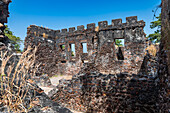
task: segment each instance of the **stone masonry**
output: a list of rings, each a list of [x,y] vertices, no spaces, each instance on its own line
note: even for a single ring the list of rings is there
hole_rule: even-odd
[[[138,74],[144,58],[146,45],[145,40],[145,34],[143,30],[145,23],[144,21],[138,21],[136,16],[126,18],[126,23],[122,23],[122,19],[118,19],[112,20],[112,24],[109,26],[107,21],[103,21],[98,23],[98,27],[96,27],[94,23],[88,24],[86,30],[83,25],[77,27],[76,31],[75,27],[71,28],[70,27],[68,32],[67,29],[57,30],[53,30],[45,28],[32,25],[28,27],[27,36],[25,39],[25,50],[29,46],[38,46],[38,50],[36,54],[37,58],[36,57],[36,62],[41,64],[39,70],[38,74],[48,74],[50,77],[56,74],[61,75],[72,75],[76,74],[80,71],[81,67],[87,63],[94,63],[96,68],[102,73],[109,74],[125,73],[134,74]],[[124,46],[117,47],[114,42],[118,39],[124,39]],[[87,52],[84,52],[84,44],[87,45]],[[75,47],[75,53],[73,53],[71,49]]]
[[[98,27],[93,24],[88,24],[86,29],[82,26],[78,26],[76,31],[75,28],[63,29],[61,31],[49,29],[32,25],[28,29],[27,36],[25,40],[25,49],[29,46],[38,46],[38,51],[36,54],[36,62],[41,64],[39,69],[39,73],[46,73],[51,76],[57,74],[74,75],[71,80],[60,80],[60,84],[50,92],[48,96],[53,100],[71,109],[89,113],[129,113],[170,113],[169,102],[170,97],[169,82],[170,79],[169,74],[170,68],[169,64],[170,60],[169,48],[170,28],[170,4],[169,0],[162,0],[162,37],[159,51],[156,56],[152,56],[147,52],[145,55],[145,49],[147,45],[145,41],[145,34],[143,30],[145,22],[141,21],[137,21],[137,17],[126,17],[126,23],[122,23],[121,19],[112,20],[112,25],[108,25],[107,21],[98,22]],[[116,39],[124,39],[124,47],[117,47],[115,44]],[[87,43],[87,52],[84,52],[84,43]],[[75,46],[75,53],[72,51],[73,43]]]
[[[57,102],[67,107],[68,108],[87,113],[158,113],[159,109],[158,97],[159,93],[159,80],[157,74],[156,75],[157,71],[153,68],[158,66],[157,57],[151,56],[147,54],[145,60],[147,65],[149,75],[141,74],[127,74],[123,73],[119,74],[112,75],[114,74],[101,74],[94,66],[94,64],[88,64],[77,74],[73,76],[72,80],[60,80],[60,84],[55,89],[50,92],[49,91],[49,96],[52,100]]]
[[[159,76],[160,82],[159,97],[159,101],[160,111],[158,112],[165,113],[169,113],[170,111],[170,103],[169,105],[170,99],[170,1],[168,0],[162,0],[162,8],[161,17],[162,21],[161,35],[161,41],[159,53]]]
[[[12,0],[0,0],[0,52],[2,52],[0,56],[0,76],[1,74],[0,81],[0,113],[12,113],[16,112],[39,113],[72,113],[70,110],[61,106],[57,103],[49,99],[49,98],[44,92],[41,88],[39,88],[33,80],[27,76],[31,76],[30,70],[29,70],[27,66],[28,72],[27,74],[26,70],[23,68],[27,68],[26,67],[22,68],[22,70],[25,70],[24,72],[21,72],[22,65],[26,66],[23,62],[23,58],[21,62],[21,64],[17,64],[18,61],[20,56],[19,55],[14,53],[14,52],[10,47],[10,43],[9,38],[5,35],[4,31],[5,27],[4,23],[7,23],[7,17],[9,16],[8,7],[8,6],[11,1]],[[8,98],[8,99],[3,98],[6,94]],[[43,79],[47,77],[45,75],[41,77],[43,78]],[[19,111],[14,111],[14,109],[19,109]],[[15,74],[14,73],[15,70],[18,70]],[[17,77],[18,78],[20,79],[18,81]],[[9,70],[9,66],[11,67]],[[20,99],[16,99],[16,97],[18,98]],[[12,57],[10,56],[13,55]],[[5,59],[5,64],[4,62]]]
[[[7,38],[4,33],[4,29],[6,28],[4,24],[5,23],[7,23],[7,18],[9,15],[8,6],[11,1],[12,0],[0,0],[0,42],[3,42],[0,44],[2,47],[5,43],[6,46],[9,42],[8,36]]]

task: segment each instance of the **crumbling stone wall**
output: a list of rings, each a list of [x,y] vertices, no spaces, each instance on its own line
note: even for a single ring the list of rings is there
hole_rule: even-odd
[[[10,4],[11,0],[0,0],[0,52],[4,53],[7,52],[7,54],[5,55],[11,56],[9,55],[13,55],[7,63],[7,67],[15,62],[18,62],[20,55],[20,54],[15,53],[14,48],[14,46],[13,48],[10,42],[10,39],[6,36],[5,35],[4,31],[6,27],[4,24],[7,23],[7,17],[9,17],[9,10],[8,12],[9,2]],[[1,57],[2,57],[0,54],[0,67],[2,63],[2,61]],[[0,72],[1,74],[1,70],[0,68]],[[7,69],[6,67],[5,71]]]
[[[78,73],[85,63],[94,63],[96,67],[100,70],[101,73],[110,73],[114,74],[122,72],[127,72],[131,74],[133,73],[136,74],[139,72],[144,56],[146,46],[145,41],[145,34],[143,30],[145,23],[144,21],[137,21],[137,17],[135,16],[126,18],[126,23],[122,23],[122,19],[112,20],[112,24],[109,26],[107,21],[103,21],[98,23],[98,31],[94,23],[88,24],[86,30],[82,24],[82,26],[78,26],[76,31],[75,27],[71,28],[70,27],[68,32],[67,29],[57,30],[53,30],[45,28],[32,25],[28,28],[27,36],[25,40],[25,49],[29,46],[39,46],[37,54],[37,62],[41,64],[39,72],[48,74],[51,76],[55,74],[73,75]],[[125,47],[115,47],[115,39],[124,39]],[[87,53],[83,53],[83,43],[87,43]],[[75,55],[73,55],[71,48],[71,44],[75,44]],[[119,54],[120,58],[117,58]],[[62,47],[64,44],[64,48]]]
[[[169,104],[170,98],[170,84],[169,86],[170,80],[170,1],[168,0],[162,0],[162,7],[161,18],[162,20],[161,41],[159,53],[159,70],[160,86],[159,96],[160,108],[160,112],[164,112],[166,113],[170,112],[170,108]]]
[[[40,70],[41,73],[54,74],[61,74],[74,75],[72,80],[62,80],[58,86],[49,95],[52,99],[72,109],[87,112],[101,112],[105,113],[118,112],[135,112],[148,113],[146,112],[155,113],[169,113],[169,79],[169,71],[170,67],[169,64],[170,60],[169,45],[169,40],[170,12],[170,5],[169,0],[162,0],[162,35],[161,44],[159,50],[158,57],[154,58],[153,56],[146,55],[144,59],[145,47],[145,35],[143,31],[145,24],[143,21],[137,21],[137,17],[128,17],[126,23],[122,23],[121,19],[113,20],[110,26],[107,21],[99,22],[99,30],[95,30],[95,24],[88,24],[86,29],[82,26],[78,26],[76,31],[75,28],[63,29],[61,31],[48,29],[41,27],[31,25],[28,29],[28,34],[25,41],[25,49],[28,45],[35,46],[39,45],[37,56],[37,62],[41,63]],[[125,39],[125,47],[116,48],[115,43],[115,39],[121,39],[121,38]],[[87,42],[88,53],[83,53],[82,43]],[[70,44],[75,44],[76,55],[72,56]],[[119,60],[117,56],[119,50],[123,55],[123,60]],[[84,65],[88,66],[83,70]],[[64,50],[61,45],[65,45]],[[113,73],[111,74],[101,74],[103,73]],[[84,63],[88,61],[88,64]],[[92,66],[88,65],[92,64]]]
[[[152,69],[147,71],[152,74],[150,74],[150,76],[142,74],[131,74],[123,73],[114,75],[110,74],[108,75],[99,73],[99,70],[95,68],[93,63],[91,64],[87,64],[79,73],[79,74],[73,76],[72,80],[60,80],[60,84],[55,89],[50,92],[49,93],[49,97],[54,101],[58,102],[63,105],[71,109],[88,113],[124,113],[122,112],[131,113],[158,113],[159,111],[159,106],[158,99],[159,89],[158,85],[159,81],[158,76],[155,76],[150,72],[155,71],[156,74],[156,72],[153,67],[154,66],[158,66],[157,59],[158,58],[147,55],[148,56],[147,65],[148,69]]]
[[[38,27],[33,25],[29,27],[28,26],[27,34],[28,34],[25,40],[25,51],[27,47],[30,46],[32,47],[36,45],[38,48],[36,54],[36,63],[39,64],[40,64],[39,70],[40,71],[36,73],[42,74],[44,73],[49,74],[49,73],[54,75],[55,74],[57,69],[56,68],[56,58],[57,52],[56,54],[55,39],[55,33],[57,33],[53,30],[48,30],[44,28]]]
[[[6,46],[9,42],[8,36],[7,38],[4,33],[4,29],[6,28],[4,24],[5,23],[7,23],[7,18],[9,15],[8,6],[11,1],[12,0],[1,0],[0,3],[0,42],[1,42],[0,46],[3,47],[1,46]]]
[[[170,1],[168,0],[162,0],[162,11],[161,15],[162,23],[162,32],[161,30],[162,34],[161,32],[162,36],[161,41],[160,50],[165,51],[167,55],[167,59],[165,60],[167,60],[167,64],[170,69],[170,66]],[[169,74],[170,72],[170,71],[169,69]]]

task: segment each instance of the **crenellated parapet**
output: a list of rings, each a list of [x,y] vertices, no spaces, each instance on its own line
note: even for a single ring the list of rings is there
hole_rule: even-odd
[[[68,29],[54,30],[42,27],[36,26],[37,25],[32,25],[29,27],[28,28],[28,33],[26,34],[34,34],[36,36],[45,37],[43,38],[56,37],[60,37],[65,36],[63,37],[70,36],[83,34],[87,33],[96,32],[98,31],[95,31],[96,27],[100,27],[98,32],[99,32],[105,30],[120,30],[132,28],[139,27],[143,27],[145,26],[145,22],[143,20],[139,21],[137,20],[137,16],[133,16],[131,17],[127,17],[126,19],[126,23],[122,23],[122,19],[114,19],[111,21],[111,25],[108,25],[108,21],[104,21],[98,22],[98,26],[94,23],[88,24],[86,26],[86,30],[84,26],[85,25],[82,25],[75,27],[68,28]]]
[[[100,30],[104,30],[113,29],[114,30],[119,29],[117,30],[121,29],[125,29],[139,27],[144,27],[145,26],[145,22],[143,20],[139,21],[137,20],[137,16],[133,16],[131,17],[127,17],[126,19],[126,23],[122,23],[122,19],[116,19],[112,20],[112,24],[110,25],[109,26],[107,21],[102,21],[98,23],[99,29]]]

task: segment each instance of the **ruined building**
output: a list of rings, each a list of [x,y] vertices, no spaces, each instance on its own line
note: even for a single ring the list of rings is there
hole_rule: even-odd
[[[53,30],[45,28],[32,25],[28,27],[27,36],[25,39],[25,50],[29,46],[38,46],[38,50],[36,54],[37,57],[36,60],[37,63],[42,63],[39,69],[39,73],[45,73],[51,76],[56,74],[60,75],[72,75],[77,74],[86,63],[93,63],[98,70],[102,73],[109,73],[113,74],[120,73],[124,73],[135,74],[139,73],[142,63],[144,58],[146,45],[145,38],[145,34],[143,30],[145,24],[144,20],[138,21],[136,16],[126,18],[126,23],[122,23],[122,19],[118,19],[112,20],[112,24],[109,26],[107,21],[103,21],[98,23],[98,27],[93,23],[87,25],[87,29],[83,26],[78,26],[76,30],[75,27],[67,29],[57,30]],[[124,39],[124,46],[117,47],[115,43],[117,39]]]
[[[169,79],[170,81],[169,72],[170,54],[169,50],[170,26],[170,0],[162,0],[162,37],[159,51],[155,57],[144,52],[147,45],[145,41],[145,34],[143,30],[145,22],[141,21],[137,21],[137,17],[127,17],[126,23],[122,23],[122,19],[112,20],[112,25],[108,25],[108,21],[99,22],[97,27],[93,24],[88,24],[86,29],[82,26],[78,26],[76,31],[75,28],[63,29],[61,31],[49,29],[32,25],[28,29],[27,36],[25,40],[25,49],[29,46],[38,46],[36,62],[41,64],[39,71],[41,73],[46,73],[50,75],[59,74],[74,75],[71,80],[61,80],[58,86],[54,90],[50,91],[49,96],[52,100],[69,108],[79,111],[90,113],[157,113],[168,113],[170,109],[169,106],[170,93],[169,88]],[[115,44],[116,39],[124,39],[124,46],[117,47]],[[84,49],[87,44],[87,51]],[[75,52],[72,52],[74,48],[75,46]],[[148,72],[148,74],[142,72]]]

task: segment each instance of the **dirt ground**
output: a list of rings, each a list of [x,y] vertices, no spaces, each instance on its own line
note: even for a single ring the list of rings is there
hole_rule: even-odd
[[[57,86],[59,84],[59,80],[64,79],[68,80],[73,78],[71,77],[73,76],[59,76],[55,77],[51,77],[50,79],[53,86]],[[46,94],[49,94],[47,93],[53,89],[54,88],[50,87],[44,87],[40,86],[41,90],[42,88]]]
[[[57,85],[59,84],[59,80],[64,79],[68,80],[72,79],[72,76],[56,76],[58,77],[54,77],[50,78],[52,84],[56,86]]]

